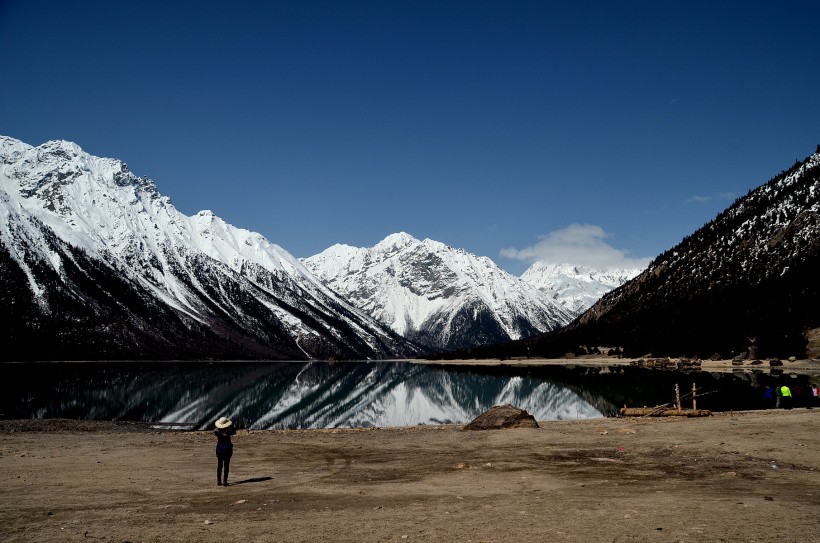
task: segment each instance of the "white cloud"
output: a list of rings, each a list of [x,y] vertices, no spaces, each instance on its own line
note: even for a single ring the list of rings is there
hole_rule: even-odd
[[[724,201],[730,201],[735,199],[734,193],[730,192],[722,192],[712,196],[707,196],[695,195],[686,200],[686,203],[707,204],[715,200]]]
[[[608,236],[600,226],[587,224],[572,224],[541,237],[535,245],[521,249],[507,248],[501,250],[500,255],[507,258],[531,262],[541,261],[545,263],[581,265],[599,269],[634,268],[643,268],[647,266],[650,258],[636,258],[629,256],[627,251],[612,247],[605,240]]]
[[[687,200],[686,203],[690,203],[705,204],[711,201],[712,197],[708,196],[704,196],[694,195]]]

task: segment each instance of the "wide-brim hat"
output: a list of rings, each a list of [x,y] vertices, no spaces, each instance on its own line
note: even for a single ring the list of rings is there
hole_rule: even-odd
[[[232,425],[232,421],[229,419],[225,417],[220,417],[215,423],[216,428],[221,429],[227,428]]]

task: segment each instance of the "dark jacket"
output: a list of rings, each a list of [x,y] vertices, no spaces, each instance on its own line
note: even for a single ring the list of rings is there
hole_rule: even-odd
[[[233,450],[233,446],[230,438],[237,433],[234,427],[230,427],[225,429],[218,429],[214,430],[214,434],[217,438],[216,452],[217,456],[230,456]]]

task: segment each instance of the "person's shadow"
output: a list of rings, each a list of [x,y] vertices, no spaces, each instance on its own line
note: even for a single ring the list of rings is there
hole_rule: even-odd
[[[234,482],[231,483],[232,486],[241,484],[250,483],[262,482],[265,481],[272,480],[272,477],[268,476],[264,477],[261,477],[246,479]]]

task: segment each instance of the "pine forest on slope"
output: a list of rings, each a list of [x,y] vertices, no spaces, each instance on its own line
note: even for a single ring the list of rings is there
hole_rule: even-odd
[[[504,345],[447,353],[446,357],[464,357],[561,356],[567,353],[583,354],[600,347],[623,349],[625,356],[690,356],[726,358],[736,356],[782,357],[807,355],[808,337],[814,337],[820,324],[820,283],[817,279],[820,266],[820,149],[818,145],[817,152],[748,194],[676,246],[660,255],[639,276],[605,295],[580,317],[562,330]]]

